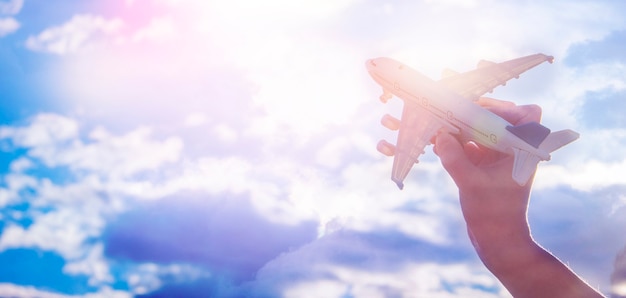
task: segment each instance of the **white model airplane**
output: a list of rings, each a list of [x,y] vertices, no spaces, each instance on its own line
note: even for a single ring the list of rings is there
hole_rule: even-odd
[[[494,150],[515,155],[512,177],[520,186],[526,184],[534,172],[540,160],[549,160],[551,152],[577,139],[579,134],[571,130],[565,130],[554,132],[538,123],[534,122],[518,125],[514,125],[495,114],[473,102],[487,92],[491,92],[496,86],[505,85],[510,78],[518,78],[521,73],[538,65],[545,61],[552,63],[553,57],[542,54],[536,54],[500,63],[481,61],[475,70],[460,74],[448,71],[440,81],[434,81],[405,65],[390,58],[381,58],[371,59],[366,62],[367,69],[372,78],[384,89],[380,99],[385,103],[394,95],[402,99],[404,103],[401,121],[387,114],[382,118],[381,123],[391,130],[399,130],[396,147],[383,139],[377,145],[378,151],[389,156],[395,155],[392,172],[392,180],[402,189],[404,180],[434,135],[443,127],[463,140],[470,140]]]

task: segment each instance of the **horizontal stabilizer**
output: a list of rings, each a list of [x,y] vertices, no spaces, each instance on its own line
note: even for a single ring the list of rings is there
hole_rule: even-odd
[[[547,138],[551,131],[546,127],[536,122],[530,122],[519,125],[513,126],[507,126],[506,129],[510,132],[535,148],[539,148],[539,145]]]
[[[513,169],[512,178],[521,186],[525,185],[536,170],[538,162],[541,161],[539,157],[526,151],[517,148],[513,148],[515,157]]]
[[[568,130],[563,130],[552,133],[548,135],[548,136],[539,147],[539,149],[544,150],[548,152],[552,152],[570,143],[579,138],[579,134],[577,132],[567,129]]]

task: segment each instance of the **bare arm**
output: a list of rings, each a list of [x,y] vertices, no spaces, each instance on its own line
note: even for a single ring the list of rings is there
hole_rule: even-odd
[[[458,186],[461,207],[467,226],[470,238],[480,258],[487,268],[498,278],[514,297],[602,297],[602,295],[589,286],[565,265],[533,240],[527,221],[527,211],[531,186],[531,182],[524,186],[520,186],[511,179],[513,157],[484,148],[473,143],[461,144],[452,136],[442,131],[435,139],[435,151],[439,156],[443,165]],[[512,103],[490,99],[480,98],[479,103],[514,124],[518,124],[540,120],[541,112],[539,106],[517,106]]]

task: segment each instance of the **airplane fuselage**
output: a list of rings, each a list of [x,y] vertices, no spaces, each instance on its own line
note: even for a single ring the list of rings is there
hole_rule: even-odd
[[[466,141],[470,140],[497,151],[511,154],[513,148],[518,148],[537,155],[541,160],[550,160],[549,153],[532,146],[507,130],[507,126],[514,126],[501,117],[454,92],[442,85],[399,62],[389,58],[377,58],[366,61],[368,71],[374,80],[383,88],[384,96],[394,95],[405,101],[414,102],[415,106],[426,111],[441,120],[450,131],[457,134],[459,138]]]

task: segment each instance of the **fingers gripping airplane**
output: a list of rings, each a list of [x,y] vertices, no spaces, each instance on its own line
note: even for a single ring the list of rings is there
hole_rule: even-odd
[[[571,130],[552,132],[546,127],[536,122],[514,125],[497,115],[473,102],[499,85],[505,85],[510,78],[518,78],[520,74],[546,61],[553,63],[553,57],[542,54],[536,54],[499,63],[480,61],[476,69],[460,74],[444,70],[444,78],[438,81],[434,81],[405,65],[392,59],[382,57],[366,61],[366,67],[370,75],[384,89],[380,99],[384,104],[394,95],[403,100],[404,104],[401,121],[389,115],[384,115],[380,123],[392,130],[399,130],[396,146],[382,139],[377,146],[378,151],[388,156],[394,156],[392,179],[401,190],[404,186],[403,182],[431,139],[441,129],[445,129],[462,140],[472,141],[491,149],[514,155],[514,164],[511,177],[520,185],[525,185],[535,171],[539,160],[550,160],[550,153],[577,139],[579,134]]]

